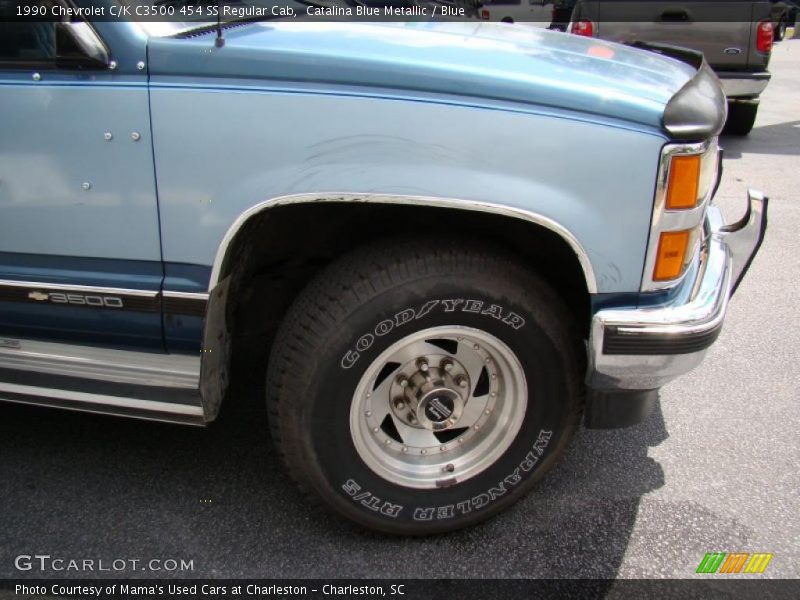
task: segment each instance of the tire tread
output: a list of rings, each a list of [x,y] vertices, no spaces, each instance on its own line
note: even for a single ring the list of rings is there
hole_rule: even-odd
[[[575,402],[564,441],[555,456],[562,454],[578,426],[583,413],[584,393],[580,380],[582,363],[581,338],[574,325],[574,320],[556,291],[541,277],[514,257],[492,246],[455,240],[448,242],[423,242],[415,240],[403,240],[369,244],[340,257],[314,277],[290,307],[276,335],[267,369],[267,402],[270,430],[275,447],[290,477],[304,496],[315,505],[331,510],[313,491],[306,480],[305,467],[312,458],[305,452],[296,412],[290,409],[291,398],[303,397],[302,374],[316,356],[321,356],[326,334],[367,301],[394,287],[419,278],[454,273],[480,273],[517,280],[528,277],[532,284],[531,293],[539,294],[550,309],[556,311],[561,322],[570,325],[564,329],[564,339],[555,341],[565,347],[573,347]]]

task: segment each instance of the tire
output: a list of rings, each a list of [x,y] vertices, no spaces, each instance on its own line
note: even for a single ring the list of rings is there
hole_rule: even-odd
[[[776,26],[774,30],[774,41],[778,42],[782,41],[785,37],[787,26],[787,22],[786,18],[781,18]]]
[[[744,136],[748,135],[753,128],[756,119],[758,108],[758,104],[743,103],[731,102],[728,107],[728,115],[725,127],[725,132],[735,135]]]
[[[272,350],[267,375],[267,391],[272,437],[289,471],[301,488],[339,515],[367,528],[394,534],[422,535],[458,529],[487,519],[523,496],[562,456],[580,421],[583,405],[581,340],[572,330],[570,313],[548,283],[508,255],[467,242],[410,240],[367,246],[341,258],[320,273],[297,298],[283,321]]]

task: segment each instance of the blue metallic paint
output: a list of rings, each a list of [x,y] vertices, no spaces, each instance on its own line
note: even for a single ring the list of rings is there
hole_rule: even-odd
[[[0,252],[0,280],[24,281],[48,283],[158,291],[163,277],[163,270],[160,261],[125,261],[100,258],[61,256],[7,252]]]
[[[163,318],[165,343],[169,351],[183,353],[194,353],[200,350],[202,341],[204,320],[202,317],[187,315],[177,315],[165,314]],[[164,263],[165,272],[164,289],[170,291],[196,293],[206,292],[211,271],[210,267],[197,265],[173,263]]]
[[[38,82],[32,76],[32,69],[7,66],[0,68],[0,215],[0,279],[35,282],[159,291],[163,276],[152,148],[150,141],[150,114],[146,74],[133,69],[41,69]],[[5,302],[0,310],[0,333],[13,336],[162,349],[164,343],[159,313]],[[146,40],[137,40],[142,58]],[[110,141],[103,137],[107,131],[114,135]],[[142,136],[136,141],[131,138],[134,131]]]
[[[251,93],[227,94],[204,90],[160,88],[155,84],[151,96],[165,261],[211,265],[221,239],[240,213],[262,200],[293,193],[334,192],[407,194],[492,202],[536,212],[561,224],[579,240],[589,254],[601,292],[638,290],[650,218],[653,190],[662,137],[619,128],[556,117],[415,102],[316,94]],[[514,143],[488,143],[500,132],[515,132]],[[598,181],[603,181],[603,196],[597,197]]]
[[[0,335],[37,339],[100,344],[123,347],[163,350],[164,342],[162,335],[160,314],[58,305],[0,302]],[[159,292],[163,277],[162,264],[158,261],[133,261],[0,252],[0,280],[127,289]]]
[[[693,73],[688,66],[643,52],[569,36],[483,24],[305,24],[272,22],[227,29],[225,48],[215,49],[211,34],[189,39],[149,38],[133,23],[95,23],[118,66],[114,71],[46,71],[38,83],[27,70],[0,70],[0,110],[3,132],[0,144],[0,278],[184,292],[205,291],[219,242],[239,215],[255,204],[286,194],[338,192],[419,195],[496,203],[537,213],[567,228],[587,250],[602,294],[638,291],[659,151],[666,140],[660,125],[665,104]],[[0,330],[70,338],[81,334],[104,343],[159,345],[164,335],[168,349],[195,351],[203,328],[201,317],[165,316],[163,328],[157,315],[104,314],[110,311],[4,305]],[[111,143],[102,139],[105,130],[115,133]],[[142,134],[139,143],[130,139],[131,130]],[[603,196],[595,195],[602,180]]]
[[[200,351],[202,344],[204,321],[203,317],[184,315],[171,315],[167,314],[163,316],[164,336],[166,345],[170,352],[195,354]]]
[[[614,53],[613,59],[592,56],[594,42],[556,34],[468,24],[307,24],[270,22],[229,29],[224,49],[214,48],[212,34],[189,39],[152,38],[149,47],[152,114],[165,261],[210,264],[227,228],[250,206],[274,197],[299,193],[378,193],[442,197],[503,204],[541,214],[568,229],[588,251],[600,292],[634,291],[639,287],[659,151],[667,139],[660,130],[664,105],[694,72],[686,65],[639,51],[600,44]],[[595,197],[599,181],[603,181],[603,198]],[[504,145],[495,137],[504,131]]]
[[[42,81],[32,81],[31,72],[0,69],[0,112],[3,116],[0,140],[0,206],[0,252],[154,261],[161,261],[155,181],[149,130],[150,121],[148,95],[145,77],[120,76],[107,72],[42,71]],[[131,139],[134,130],[142,136],[137,143]],[[115,135],[111,141],[104,141],[105,131]],[[81,189],[84,183],[90,184],[90,190]]]
[[[164,351],[164,346],[160,314],[156,313],[143,313],[110,309],[104,309],[42,304],[28,304],[5,302],[0,304],[0,337],[6,337],[71,342],[77,344],[102,345],[119,348],[143,349],[155,351]]]
[[[579,112],[609,116],[661,129],[664,106],[695,72],[685,64],[647,52],[605,42],[528,28],[513,28],[491,23],[306,23],[275,21],[227,29],[225,47],[215,49],[211,33],[190,39],[153,38],[149,45],[149,65],[152,75],[192,77],[196,82],[219,78],[318,83],[328,90],[344,85],[374,89],[453,94],[461,98],[513,101],[530,105],[558,107]]]
[[[212,269],[208,266],[165,262],[164,265],[164,284],[163,289],[178,292],[201,293],[206,292],[211,270]]]

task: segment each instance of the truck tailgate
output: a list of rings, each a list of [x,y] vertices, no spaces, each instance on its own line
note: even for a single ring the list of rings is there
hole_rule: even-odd
[[[678,2],[647,1],[639,2],[620,0],[599,0],[598,36],[604,39],[620,42],[638,40],[663,43],[701,51],[714,70],[743,70],[751,67],[752,38],[757,18],[753,9],[759,4],[763,4],[763,11],[768,11],[768,4],[738,1],[731,2],[682,0]]]

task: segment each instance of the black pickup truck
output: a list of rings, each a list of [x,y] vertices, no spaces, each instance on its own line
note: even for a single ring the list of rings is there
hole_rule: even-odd
[[[729,106],[726,130],[732,134],[747,135],[753,127],[758,109],[760,95],[767,86],[770,76],[767,70],[773,45],[775,25],[772,18],[772,3],[766,1],[734,0],[729,1],[695,0],[633,2],[629,0],[578,0],[571,15],[570,33],[626,43],[641,42],[654,42],[700,51],[722,82]]]

